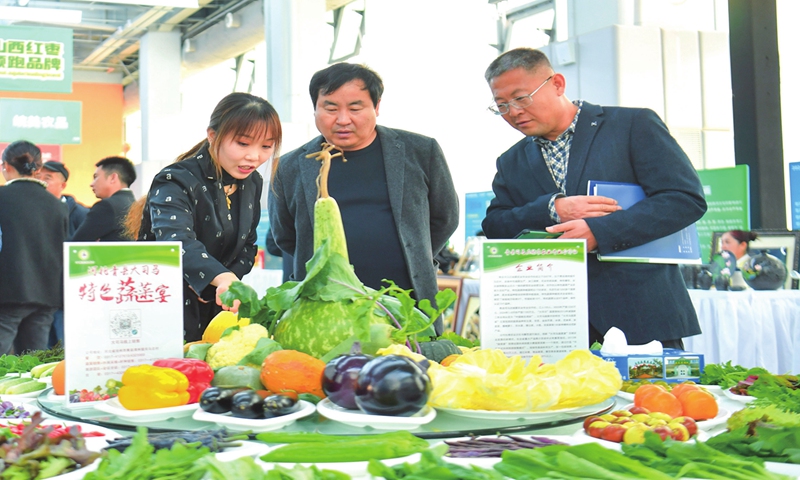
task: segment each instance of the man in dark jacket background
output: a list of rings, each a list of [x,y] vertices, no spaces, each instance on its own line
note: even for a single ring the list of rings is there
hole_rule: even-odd
[[[124,236],[124,222],[128,212],[135,199],[133,194],[129,187],[136,179],[135,169],[131,161],[122,157],[107,157],[97,163],[93,181],[91,185],[96,197],[102,200],[93,205],[82,225],[78,229],[68,240],[73,241],[121,241],[130,240]]]
[[[85,219],[90,208],[78,202],[73,196],[63,194],[69,178],[69,171],[62,162],[54,161],[49,161],[44,163],[42,168],[37,175],[37,178],[47,183],[47,190],[62,202],[67,207],[69,216],[69,228],[68,235],[72,236]]]

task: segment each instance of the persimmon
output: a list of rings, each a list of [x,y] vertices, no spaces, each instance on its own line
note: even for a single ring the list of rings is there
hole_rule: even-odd
[[[713,395],[702,390],[689,391],[680,397],[679,401],[681,402],[684,416],[690,417],[697,421],[710,419],[716,417],[719,412],[719,407],[716,400]]]
[[[53,390],[56,395],[65,395],[65,360],[62,360],[57,364],[53,370],[51,377],[52,382]]]
[[[671,393],[680,399],[680,398],[685,392],[692,391],[700,390],[700,387],[694,384],[680,384],[672,388]]]
[[[268,355],[263,361],[261,371],[261,381],[267,390],[279,394],[294,392],[298,394],[309,393],[322,398],[326,397],[322,387],[323,372],[325,368],[325,363],[318,359],[305,353],[293,350],[278,350]]]
[[[647,384],[641,386],[637,388],[634,394],[634,406],[642,406],[642,401],[646,398],[653,394],[660,392],[666,393],[666,390],[661,386],[653,384]]]
[[[674,418],[683,415],[683,407],[680,401],[672,393],[664,391],[656,392],[643,399],[641,406],[648,409],[651,412],[659,412],[664,413]]]

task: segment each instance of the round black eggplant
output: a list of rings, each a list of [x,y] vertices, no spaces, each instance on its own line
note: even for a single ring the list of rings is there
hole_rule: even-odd
[[[250,389],[239,387],[234,388],[218,387],[208,387],[201,395],[199,401],[199,405],[202,410],[207,412],[220,414],[230,412],[232,407],[233,396],[238,393]]]
[[[411,416],[421,410],[426,404],[431,391],[431,383],[425,369],[413,360],[407,357],[398,355],[388,355],[373,359],[363,366],[359,374],[355,398],[358,407],[367,413],[377,415],[402,416]]]
[[[264,408],[264,413],[266,417],[276,417],[286,415],[295,411],[297,406],[297,400],[285,395],[276,394],[268,396],[263,400]]]
[[[340,407],[348,409],[359,410],[355,400],[355,392],[357,385],[358,376],[360,371],[366,363],[374,358],[364,354],[352,354],[350,355],[342,355],[335,358],[327,363],[323,372],[322,387],[324,392],[329,400]]]
[[[232,416],[241,418],[258,419],[264,418],[264,402],[261,396],[256,392],[252,390],[247,390],[238,393],[233,396],[231,412]]]

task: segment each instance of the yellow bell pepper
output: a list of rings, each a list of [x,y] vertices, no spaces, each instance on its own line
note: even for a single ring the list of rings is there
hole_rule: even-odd
[[[182,373],[174,369],[149,365],[138,365],[127,369],[123,374],[122,379],[123,387],[119,389],[118,397],[120,404],[128,410],[142,410],[178,406],[187,404],[190,395],[187,391],[189,384],[187,377]]]

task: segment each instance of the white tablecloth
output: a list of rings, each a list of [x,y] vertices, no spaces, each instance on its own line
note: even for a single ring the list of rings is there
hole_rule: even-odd
[[[800,373],[800,290],[759,291],[749,290],[739,292],[721,291],[689,290],[703,334],[683,339],[686,350],[704,354],[705,363],[723,363],[729,360],[735,365],[750,367],[761,366],[774,373]]]

